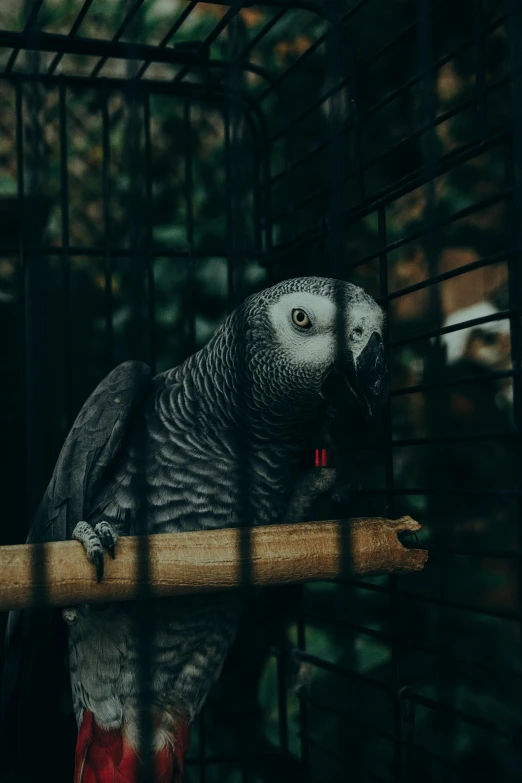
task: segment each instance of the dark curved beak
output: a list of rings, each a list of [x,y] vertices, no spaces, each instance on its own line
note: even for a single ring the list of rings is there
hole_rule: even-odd
[[[336,395],[335,388],[339,386],[339,380],[343,381],[344,388],[348,387],[357,401],[361,404],[368,419],[376,415],[382,407],[388,396],[389,389],[387,367],[384,346],[382,338],[377,332],[373,332],[364,349],[355,360],[343,360],[337,362],[325,382],[324,387],[325,396],[332,400]]]
[[[389,388],[387,365],[382,337],[374,331],[367,344],[356,361],[356,382],[359,393],[365,400],[368,408],[367,413],[372,416],[381,409],[388,396]]]

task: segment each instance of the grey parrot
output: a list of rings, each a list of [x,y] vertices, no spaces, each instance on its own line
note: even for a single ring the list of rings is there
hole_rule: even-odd
[[[134,534],[208,530],[214,528],[299,521],[310,495],[310,481],[299,478],[300,462],[316,424],[343,394],[356,397],[362,413],[370,416],[386,395],[387,385],[383,341],[383,314],[378,304],[359,287],[319,276],[287,280],[247,298],[226,320],[207,345],[176,368],[153,377],[147,365],[133,360],[117,367],[99,384],[82,408],[64,444],[47,491],[33,521],[28,541],[39,542],[77,538],[102,579],[105,549],[117,557],[117,537]],[[149,715],[152,778],[154,782],[181,781],[189,729],[219,674],[235,635],[245,599],[240,591],[150,601],[141,613],[134,602],[67,609],[62,614],[68,629],[68,658],[73,704],[78,728],[74,783],[135,783],[145,760],[139,750]],[[26,611],[10,616],[4,684],[5,699],[12,702],[31,657],[28,631],[38,613]],[[322,478],[315,485],[319,492],[332,484]]]

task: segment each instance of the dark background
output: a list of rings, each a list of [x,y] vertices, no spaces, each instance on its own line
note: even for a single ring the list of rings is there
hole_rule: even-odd
[[[249,292],[289,276],[327,274],[358,283],[380,300],[387,312],[392,397],[380,431],[354,437],[349,421],[344,435],[352,487],[349,503],[315,509],[317,517],[410,514],[422,523],[421,543],[431,551],[425,573],[270,590],[252,607],[222,678],[193,734],[188,780],[215,783],[274,781],[519,781],[521,770],[520,450],[521,396],[520,199],[522,150],[521,9],[516,0],[276,2],[251,6],[166,0],[0,2],[0,86],[0,186],[1,542],[22,543],[71,421],[93,387],[117,362],[142,358],[161,371],[176,364],[206,342],[229,310]],[[191,67],[175,62],[178,52],[193,59]]]

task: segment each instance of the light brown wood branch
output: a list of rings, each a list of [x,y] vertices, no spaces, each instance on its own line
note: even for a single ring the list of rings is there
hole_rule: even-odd
[[[115,560],[106,556],[104,578],[99,584],[80,544],[74,540],[41,545],[21,545],[0,547],[0,610],[21,608],[42,602],[56,606],[132,599],[144,594],[155,597],[228,589],[244,585],[277,585],[333,578],[348,574],[402,573],[421,570],[428,558],[425,550],[404,548],[398,537],[400,533],[415,533],[421,526],[408,516],[394,521],[378,518],[367,518],[252,528],[248,530],[231,529],[122,538],[117,542]]]

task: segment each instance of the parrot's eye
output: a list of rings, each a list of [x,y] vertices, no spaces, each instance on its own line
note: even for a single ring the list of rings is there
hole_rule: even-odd
[[[292,320],[294,324],[300,328],[305,329],[309,329],[312,325],[311,321],[307,313],[303,310],[299,308],[292,309]]]
[[[360,340],[361,339],[363,335],[363,331],[362,327],[355,327],[352,332],[352,339],[356,340]]]

